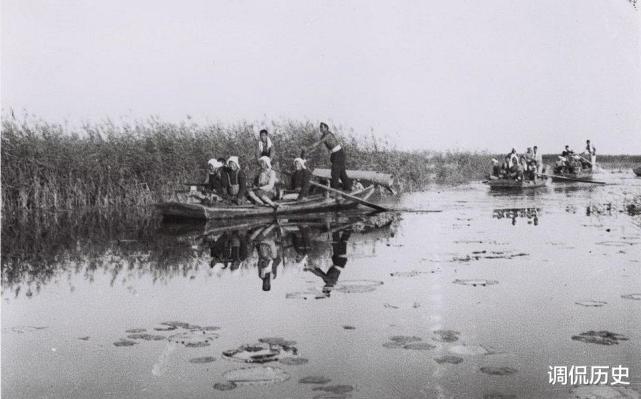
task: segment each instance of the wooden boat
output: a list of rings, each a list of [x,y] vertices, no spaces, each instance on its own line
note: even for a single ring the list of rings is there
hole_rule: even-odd
[[[165,219],[188,219],[211,220],[260,217],[302,213],[325,212],[354,208],[360,205],[356,201],[342,197],[334,196],[327,197],[321,193],[300,201],[292,200],[274,201],[280,206],[275,209],[269,207],[253,205],[236,205],[220,203],[209,206],[201,204],[178,202],[174,201],[155,204],[156,208]],[[350,194],[366,201],[375,191],[373,184],[361,190]]]
[[[500,179],[496,180],[490,180],[483,182],[489,185],[491,189],[511,190],[534,189],[544,187],[546,186],[547,180],[542,179],[528,180],[524,181],[509,179]]]
[[[641,166],[638,167],[633,169],[633,173],[634,172],[636,176],[640,176],[641,178]]]

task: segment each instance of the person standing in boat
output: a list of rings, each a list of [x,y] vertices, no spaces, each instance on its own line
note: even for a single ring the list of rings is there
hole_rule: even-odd
[[[533,155],[536,167],[536,173],[538,174],[542,173],[543,163],[542,154],[538,152],[538,146],[535,145],[533,148]]]
[[[291,177],[290,185],[289,189],[299,193],[298,194],[297,200],[301,200],[306,198],[309,192],[311,185],[312,174],[307,168],[305,164],[307,162],[301,158],[296,158],[294,161],[295,170]]]
[[[346,170],[346,157],[345,152],[335,135],[329,129],[328,125],[321,121],[320,126],[321,137],[319,141],[304,149],[303,154],[316,148],[321,144],[325,145],[330,154],[331,168],[331,180],[330,187],[340,190],[342,182],[342,190],[349,192],[352,190],[352,181],[348,176]]]
[[[257,150],[257,159],[260,159],[262,157],[268,157],[271,161],[274,156],[274,149],[272,141],[267,130],[265,129],[261,129],[259,134],[259,138]]]
[[[256,203],[260,205],[272,206],[275,210],[279,206],[272,201],[276,196],[276,186],[277,180],[275,171],[271,167],[271,162],[270,158],[266,156],[262,156],[259,160],[261,170],[255,181],[254,189],[248,192],[249,197]]]
[[[222,173],[222,186],[225,194],[230,201],[237,205],[245,202],[246,190],[246,176],[240,167],[239,162],[239,158],[236,156],[230,156],[227,162],[227,166],[226,171]]]

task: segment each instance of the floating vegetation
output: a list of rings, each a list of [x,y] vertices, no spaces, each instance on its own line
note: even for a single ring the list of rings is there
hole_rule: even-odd
[[[404,272],[394,272],[390,273],[391,278],[392,277],[411,278],[426,274],[432,274],[436,272],[435,270],[432,270],[428,272],[426,271],[420,271],[412,270],[414,271]]]
[[[485,366],[480,368],[480,371],[485,374],[492,375],[500,376],[511,375],[517,372],[517,370],[513,368],[509,367],[508,367]]]
[[[604,331],[590,331],[579,334],[571,337],[572,340],[588,343],[603,345],[612,345],[619,344],[620,341],[626,341],[629,339],[623,335],[603,330]]]
[[[434,337],[433,340],[441,342],[454,342],[459,340],[459,338],[460,332],[452,330],[437,330],[432,332],[438,337]]]
[[[448,350],[452,353],[460,355],[474,356],[477,355],[486,355],[496,353],[485,346],[479,345],[466,345],[461,345],[451,346]]]
[[[21,334],[28,332],[33,332],[49,328],[45,326],[15,326],[17,327],[12,327],[11,330],[12,331],[16,333]]]
[[[426,342],[416,342],[408,344],[407,344],[403,346],[403,349],[414,350],[430,350],[436,348],[436,346],[428,343]]]
[[[226,371],[223,375],[227,380],[240,385],[266,384],[279,383],[287,380],[291,377],[285,371],[279,368],[264,366],[258,366],[254,367],[242,368]]]
[[[356,328],[356,327],[349,325],[343,325],[342,328],[346,330],[355,330]]]
[[[438,364],[458,364],[463,362],[463,358],[456,356],[449,355],[445,355],[434,359]]]
[[[395,309],[399,309],[399,307],[398,306],[387,303],[386,302],[383,306],[386,308]]]
[[[636,242],[622,241],[604,241],[600,242],[596,242],[595,245],[609,246],[618,247],[627,247],[632,246],[637,244]]]
[[[124,332],[128,333],[141,333],[146,332],[146,329],[142,328],[132,328],[134,329],[129,329]]]
[[[382,344],[383,347],[389,349],[398,349],[403,347],[404,345],[404,344],[396,342],[387,342]]]
[[[477,286],[482,286],[484,287],[498,284],[498,280],[496,280],[474,279],[457,279],[452,282],[455,284],[470,286],[476,287]]]
[[[269,338],[261,338],[262,342],[242,345],[235,349],[223,351],[223,358],[230,360],[248,363],[265,363],[279,360],[285,356],[293,357],[297,355],[297,348],[293,346],[296,342],[285,340],[279,337],[273,337]]]
[[[489,251],[484,250],[480,251],[473,251],[471,255],[467,255],[460,257],[456,256],[451,259],[451,262],[469,262],[484,259],[511,259],[524,256],[529,256],[529,254],[524,252],[510,254],[503,251]]]
[[[574,303],[576,304],[585,307],[601,307],[607,304],[607,302],[594,300],[586,300],[584,301],[578,301]]]
[[[334,290],[335,291],[343,293],[364,293],[373,291],[380,286],[384,284],[382,281],[372,280],[346,280],[337,284]]]
[[[296,366],[299,365],[305,364],[309,362],[309,360],[305,358],[295,357],[287,357],[279,359],[279,363],[286,365]]]
[[[207,326],[199,328],[204,331],[215,331],[220,330],[221,327],[215,326]]]
[[[127,335],[127,338],[134,339],[140,339],[148,341],[158,341],[168,339],[164,336],[145,333],[134,333],[136,334],[131,334]]]
[[[82,337],[78,337],[79,340],[87,341],[91,338],[89,336],[86,336]]]
[[[200,357],[189,359],[190,364],[191,363],[198,364],[202,364],[214,362],[217,359],[214,357],[210,356],[206,356],[204,357]]]
[[[517,396],[512,394],[492,393],[487,393],[489,394],[484,394],[483,399],[515,399],[518,397]]]
[[[311,390],[316,391],[322,391],[331,393],[336,394],[343,394],[351,392],[355,389],[352,385],[329,385],[327,386],[316,387]]]
[[[393,336],[389,337],[389,340],[400,344],[406,344],[419,341],[423,340],[419,337],[415,336],[410,336],[396,335],[398,336]]]
[[[221,391],[228,391],[237,388],[237,384],[233,381],[229,381],[225,383],[215,383],[213,386],[214,389]]]
[[[159,324],[170,327],[173,327],[173,329],[181,328],[185,329],[189,329],[192,327],[189,323],[177,321],[166,321],[168,322],[163,322]]]
[[[621,295],[621,298],[629,300],[641,300],[641,293],[631,293],[633,294],[629,294]]]
[[[297,381],[301,384],[325,384],[331,382],[331,379],[328,378],[323,376],[308,376],[300,379]]]
[[[591,385],[587,386],[583,386],[575,387],[570,390],[573,399],[641,399],[641,394],[633,389],[625,387],[602,386]]]
[[[351,397],[351,395],[347,394],[342,394],[326,393],[322,393],[317,395],[316,395],[311,399],[347,399]]]
[[[304,291],[288,293],[286,295],[286,299],[301,299],[305,300],[310,299],[323,299],[327,297],[327,294],[317,290],[307,290],[309,291]]]
[[[171,326],[165,326],[161,327],[154,327],[154,330],[157,331],[173,331],[177,329],[179,327]]]
[[[200,330],[191,331],[180,333],[170,336],[167,339],[171,342],[184,345],[186,347],[192,348],[209,346],[212,341],[220,336],[216,334]]]
[[[137,344],[139,344],[135,341],[124,339],[121,338],[120,340],[113,343],[114,346],[119,347],[125,347],[132,346]]]

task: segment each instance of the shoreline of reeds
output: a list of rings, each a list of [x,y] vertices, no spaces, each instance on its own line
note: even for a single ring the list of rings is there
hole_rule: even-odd
[[[202,181],[206,173],[207,159],[237,155],[249,177],[257,172],[255,154],[257,137],[252,125],[244,122],[233,125],[212,124],[202,125],[191,122],[169,123],[152,118],[142,122],[115,124],[111,122],[88,124],[77,130],[43,121],[18,121],[12,118],[2,118],[2,219],[32,212],[103,208],[123,209],[141,207],[173,198],[176,191],[185,188],[181,183]],[[405,192],[421,190],[432,184],[457,184],[484,179],[491,166],[491,159],[497,155],[483,152],[402,151],[373,137],[361,138],[336,130],[346,149],[348,169],[370,170],[394,175],[398,191]],[[300,149],[314,142],[319,136],[316,124],[311,122],[287,121],[274,123],[269,127],[276,151],[274,163],[284,170],[290,169],[291,161],[300,154]],[[641,156],[599,156],[601,165],[611,162],[614,168],[625,168],[641,162]],[[309,155],[308,164],[312,167],[329,167],[329,158],[324,150],[320,149]],[[546,162],[554,156],[545,156]]]

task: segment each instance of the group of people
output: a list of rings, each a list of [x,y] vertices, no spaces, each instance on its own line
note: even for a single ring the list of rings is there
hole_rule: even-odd
[[[591,169],[596,160],[596,150],[588,138],[586,141],[586,146],[583,152],[577,155],[567,144],[555,164],[554,170],[555,174],[575,174],[585,170]]]
[[[525,180],[533,180],[542,172],[543,168],[542,154],[538,150],[538,146],[527,147],[526,153],[518,154],[514,148],[504,157],[503,162],[499,162],[496,158],[492,158],[492,172],[489,178],[491,180],[506,179],[522,181]]]
[[[280,180],[272,166],[275,150],[268,131],[264,129],[260,131],[256,155],[260,170],[250,186],[247,181],[247,177],[240,164],[239,156],[231,156],[227,159],[221,158],[208,160],[208,175],[202,185],[203,189],[197,198],[212,202],[223,201],[239,205],[249,200],[258,205],[269,206],[278,209],[278,203],[274,201],[281,198],[286,194],[298,200],[304,200],[310,193],[312,174],[306,165],[305,154],[324,144],[330,154],[331,168],[331,179],[330,186],[335,189],[341,189],[348,192],[352,190],[352,182],[347,175],[345,152],[335,135],[329,129],[327,123],[320,123],[320,129],[321,137],[317,142],[301,151],[301,156],[293,160],[293,171],[285,174],[290,176],[290,182],[286,189],[282,189],[279,184]]]
[[[542,155],[538,150],[538,146],[527,147],[526,153],[518,154],[514,148],[504,158],[501,162],[494,158],[492,160],[492,172],[488,179],[492,180],[506,179],[522,181],[525,180],[534,180],[544,172],[544,168]],[[588,138],[586,142],[586,147],[584,152],[580,154],[575,154],[567,144],[554,167],[554,174],[576,173],[582,170],[590,169],[595,162],[596,156],[596,150]]]

